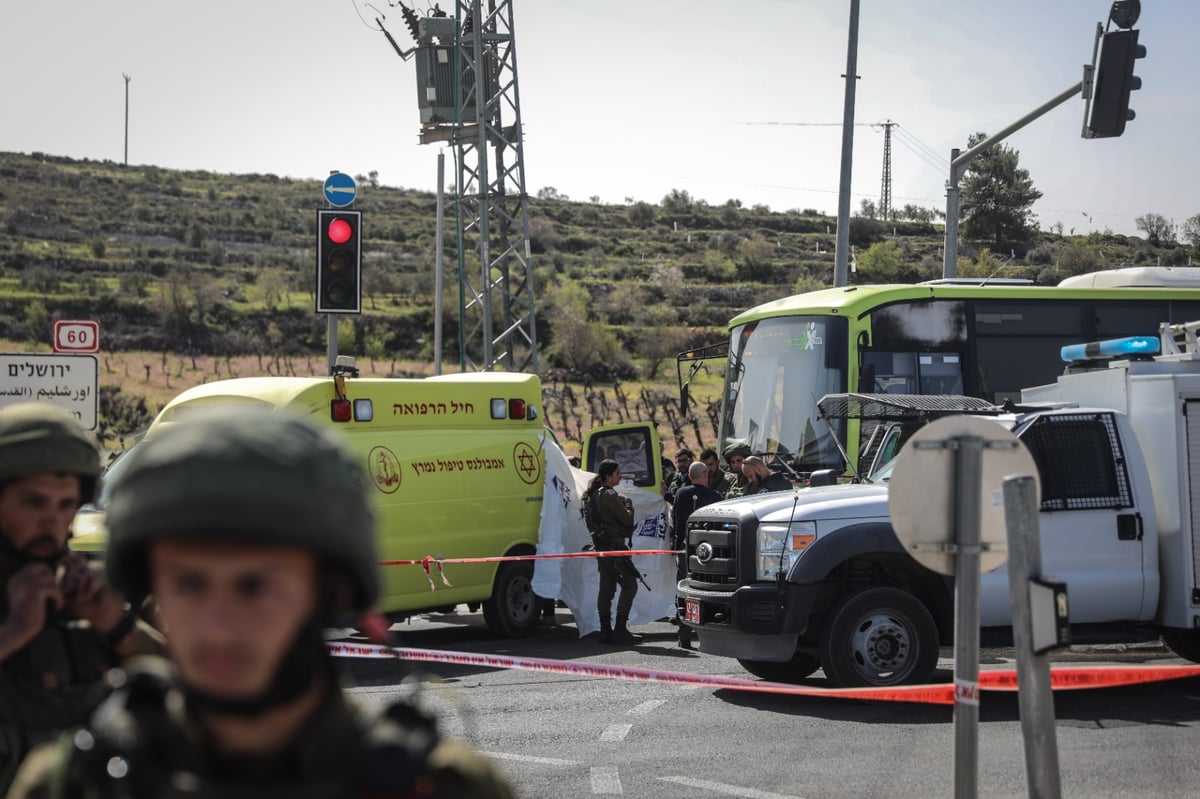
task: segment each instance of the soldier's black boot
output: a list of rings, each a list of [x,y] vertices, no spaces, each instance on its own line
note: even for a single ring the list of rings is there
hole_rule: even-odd
[[[609,643],[613,642],[613,631],[610,619],[605,617],[600,617],[600,630],[599,641],[602,643]]]
[[[611,634],[611,640],[613,643],[626,644],[635,644],[640,641],[640,637],[628,631],[626,626],[627,618],[619,616],[616,621],[616,625]]]

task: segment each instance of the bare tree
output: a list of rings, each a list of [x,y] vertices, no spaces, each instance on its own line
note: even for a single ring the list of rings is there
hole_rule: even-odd
[[[1181,228],[1183,239],[1187,242],[1195,249],[1200,250],[1200,214],[1196,214],[1188,218],[1183,224]]]
[[[1134,218],[1137,229],[1145,233],[1149,242],[1153,245],[1174,244],[1176,240],[1175,225],[1163,215],[1156,213],[1148,213]]]

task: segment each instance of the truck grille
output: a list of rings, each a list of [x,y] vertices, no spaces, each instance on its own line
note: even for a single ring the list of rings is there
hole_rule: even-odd
[[[712,521],[698,520],[689,522],[687,541],[688,563],[688,576],[693,584],[736,587],[738,583],[736,555],[738,532],[738,524],[727,521]]]

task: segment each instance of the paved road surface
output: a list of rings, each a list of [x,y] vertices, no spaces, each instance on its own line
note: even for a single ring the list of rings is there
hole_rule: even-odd
[[[782,696],[540,673],[422,664],[424,679],[401,685],[398,664],[386,661],[343,661],[350,689],[368,701],[380,701],[413,691],[442,717],[446,730],[466,738],[502,764],[526,799],[601,796],[779,799],[786,797],[932,797],[953,795],[953,715],[951,707]],[[1182,680],[1134,688],[1064,693],[1056,696],[1057,735],[1064,795],[1080,797],[1196,797],[1200,789],[1200,680]],[[568,611],[559,609],[560,624],[518,641],[489,637],[479,614],[431,615],[396,627],[404,646],[545,658],[748,678],[736,661],[677,649],[672,626],[659,622],[636,629],[645,636],[639,646],[623,649],[578,639]],[[981,706],[979,786],[983,797],[1025,797],[1027,793],[1016,695],[985,693]],[[1091,663],[1184,663],[1159,646],[1090,648],[1059,654],[1055,660]],[[982,652],[982,668],[1012,666],[1012,651],[991,649]],[[949,681],[953,663],[943,658],[939,678]],[[820,671],[805,684],[824,685]]]

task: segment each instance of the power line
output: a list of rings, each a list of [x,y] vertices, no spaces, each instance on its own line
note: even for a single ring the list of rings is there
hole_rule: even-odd
[[[897,136],[897,141],[903,146],[939,173],[947,174],[949,169],[949,165],[940,163],[923,151],[912,145],[912,143],[902,137]]]
[[[898,134],[906,138],[914,145],[926,153],[938,162],[944,165],[945,171],[949,171],[949,161],[935,150],[924,143],[910,131],[897,123],[896,125]]]
[[[843,123],[839,122],[790,122],[769,121],[765,122],[744,122],[741,124],[752,126],[788,126],[811,127],[842,127]],[[857,127],[873,127],[875,123],[852,123]]]

